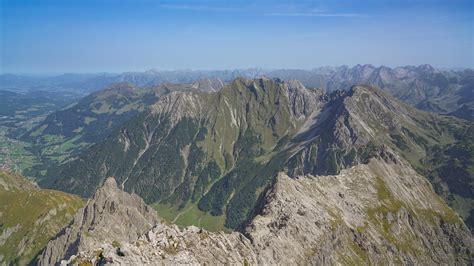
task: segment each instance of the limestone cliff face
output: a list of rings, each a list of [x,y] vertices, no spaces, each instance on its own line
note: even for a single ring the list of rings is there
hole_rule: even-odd
[[[132,195],[118,189],[114,178],[108,178],[102,187],[97,190],[93,197],[89,200],[84,208],[78,211],[71,225],[63,230],[54,240],[50,241],[38,260],[38,265],[54,265],[76,253],[90,248],[104,242],[121,241],[135,241],[142,235],[152,228],[159,220],[155,212],[150,206],[146,205],[140,197],[134,194]]]
[[[456,213],[450,209],[432,190],[430,184],[407,164],[394,155],[389,161],[381,158],[341,171],[340,175],[320,176],[302,176],[292,179],[282,173],[278,175],[274,185],[265,195],[261,209],[245,230],[252,242],[260,264],[280,264],[284,265],[305,264],[323,265],[328,264],[405,264],[469,264],[474,247],[472,235]]]

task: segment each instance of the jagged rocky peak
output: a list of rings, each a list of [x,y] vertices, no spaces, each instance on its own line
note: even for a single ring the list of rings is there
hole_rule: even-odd
[[[257,259],[249,240],[239,233],[211,233],[193,226],[183,230],[174,225],[172,226],[160,223],[155,211],[149,206],[145,204],[141,198],[134,194],[129,194],[119,189],[114,178],[108,178],[89,201],[86,206],[77,213],[72,224],[61,232],[56,238],[50,241],[38,260],[38,265],[74,265],[84,263],[91,263],[95,265],[102,265],[108,263],[113,263],[121,265],[150,265],[173,264],[213,264],[217,263],[234,264],[256,263]]]
[[[209,111],[218,101],[222,97],[226,97],[227,103],[237,105],[241,102],[249,101],[253,98],[258,101],[274,101],[280,105],[279,99],[283,94],[287,97],[290,109],[295,117],[299,119],[305,117],[321,107],[322,103],[323,90],[306,89],[302,83],[296,80],[284,81],[277,79],[271,79],[264,77],[253,79],[249,79],[240,77],[233,80],[230,84],[224,85],[221,90],[217,90],[207,94],[187,91],[185,92],[173,92],[163,97],[152,108],[154,114],[170,114],[173,121],[177,121],[183,117],[190,117],[195,118]],[[273,108],[273,106],[268,106],[265,108]],[[242,106],[236,106],[237,109]]]
[[[109,177],[104,183],[88,201],[85,207],[79,210],[70,226],[61,231],[59,235],[54,239],[50,241],[38,260],[38,265],[52,265],[70,257],[72,255],[104,242],[113,241],[125,241],[130,242],[135,241],[154,226],[159,220],[154,209],[144,203],[140,197],[134,194],[129,194],[119,189],[114,178]]]
[[[294,116],[299,119],[305,118],[313,113],[317,110],[321,108],[324,103],[326,102],[324,98],[324,91],[321,89],[307,89],[300,81],[296,80],[290,80],[283,83],[287,90],[287,97],[289,101],[291,110],[292,110]]]
[[[350,106],[360,111],[368,111],[378,109],[383,110],[386,116],[392,116],[387,112],[393,112],[393,115],[397,115],[412,116],[418,114],[419,112],[413,108],[412,108],[407,105],[402,103],[396,99],[388,93],[375,86],[371,85],[356,85],[358,86],[353,86],[349,92],[349,99],[345,103]]]
[[[420,70],[428,72],[433,72],[437,70],[432,66],[429,64],[422,64],[424,65],[419,65],[417,68]]]
[[[407,150],[405,146],[401,146],[402,141],[413,141],[413,146],[420,145],[415,140],[423,140],[434,136],[426,126],[427,121],[436,121],[440,119],[402,103],[384,91],[372,85],[358,85],[353,87],[348,91],[336,91],[325,96],[327,100],[320,112],[316,112],[313,119],[306,122],[294,138],[303,144],[304,152],[298,152],[290,161],[305,161],[301,164],[297,163],[291,165],[296,166],[301,166],[300,170],[290,168],[290,175],[311,173],[316,174],[333,174],[342,169],[367,161],[375,151],[385,145]]]
[[[354,144],[356,142],[360,144],[365,144],[376,139],[385,138],[389,130],[409,125],[413,127],[417,123],[413,117],[424,118],[424,114],[400,102],[387,93],[376,87],[371,85],[359,85],[351,87],[348,92],[340,91],[333,92],[330,96],[330,101],[326,107],[331,113],[326,120],[335,127],[328,129],[330,134],[334,134],[342,142]],[[384,141],[379,142],[384,144]]]
[[[294,79],[290,79],[292,80],[285,81],[285,82],[290,90],[302,90],[306,89],[304,85],[298,80]]]

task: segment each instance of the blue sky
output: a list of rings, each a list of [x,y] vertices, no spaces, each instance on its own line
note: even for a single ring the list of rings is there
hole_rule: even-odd
[[[115,72],[154,69],[170,70],[181,69],[225,69],[254,67],[269,68],[296,68],[309,69],[320,66],[365,63],[388,66],[430,64],[439,67],[474,67],[474,9],[472,0],[411,0],[391,1],[387,0],[349,1],[345,0],[307,1],[189,1],[125,0],[0,0],[0,73]]]

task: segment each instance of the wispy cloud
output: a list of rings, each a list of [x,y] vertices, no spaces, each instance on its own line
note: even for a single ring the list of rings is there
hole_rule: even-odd
[[[304,10],[300,5],[292,5],[281,7],[281,6],[271,12],[261,12],[265,9],[269,10],[268,7],[264,8],[259,5],[243,6],[216,5],[210,4],[162,4],[158,7],[165,9],[179,11],[211,12],[245,12],[257,14],[262,14],[265,16],[296,17],[331,17],[350,18],[367,17],[367,15],[356,13],[330,12],[325,9],[312,7]]]
[[[332,13],[310,12],[306,13],[302,12],[302,13],[297,12],[293,13],[286,13],[277,12],[273,13],[267,13],[263,15],[270,16],[277,16],[298,17],[348,17],[346,18],[366,17],[366,15],[355,13]]]
[[[241,9],[235,7],[231,7],[204,5],[198,5],[178,4],[164,4],[159,6],[162,7],[160,8],[172,10],[193,11],[214,12],[232,12],[241,11]]]

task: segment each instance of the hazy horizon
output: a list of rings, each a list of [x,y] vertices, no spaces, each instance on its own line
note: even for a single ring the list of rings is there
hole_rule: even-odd
[[[355,65],[369,63],[376,66],[384,65],[389,67],[428,64],[438,68],[474,68],[473,31],[474,27],[473,2],[464,0],[370,1],[355,4],[346,0],[330,1],[209,1],[93,0],[77,1],[53,0],[1,1],[0,32],[0,73],[54,74],[67,73],[101,73],[142,72],[150,69],[169,70],[216,70],[257,68],[268,69],[312,69],[321,66]]]
[[[419,67],[425,65],[429,65],[438,70],[455,71],[474,70],[474,67],[442,67],[434,66],[430,64],[408,65],[399,65],[393,66],[381,65],[377,65],[368,63],[364,64],[360,62],[359,64],[349,65],[325,65],[317,66],[310,68],[264,68],[258,67],[240,68],[218,69],[163,69],[151,68],[151,69],[120,71],[115,72],[111,71],[83,72],[39,72],[35,73],[19,72],[0,72],[0,75],[14,75],[35,77],[47,77],[72,74],[70,75],[118,75],[126,73],[143,73],[151,71],[160,72],[214,72],[237,71],[247,71],[251,70],[268,71],[288,70],[289,71],[295,70],[302,71],[312,71],[316,70],[320,68],[330,68],[347,67],[352,68],[358,65],[364,66],[366,65],[370,65],[376,68],[381,67],[388,67],[392,69],[400,67]]]

